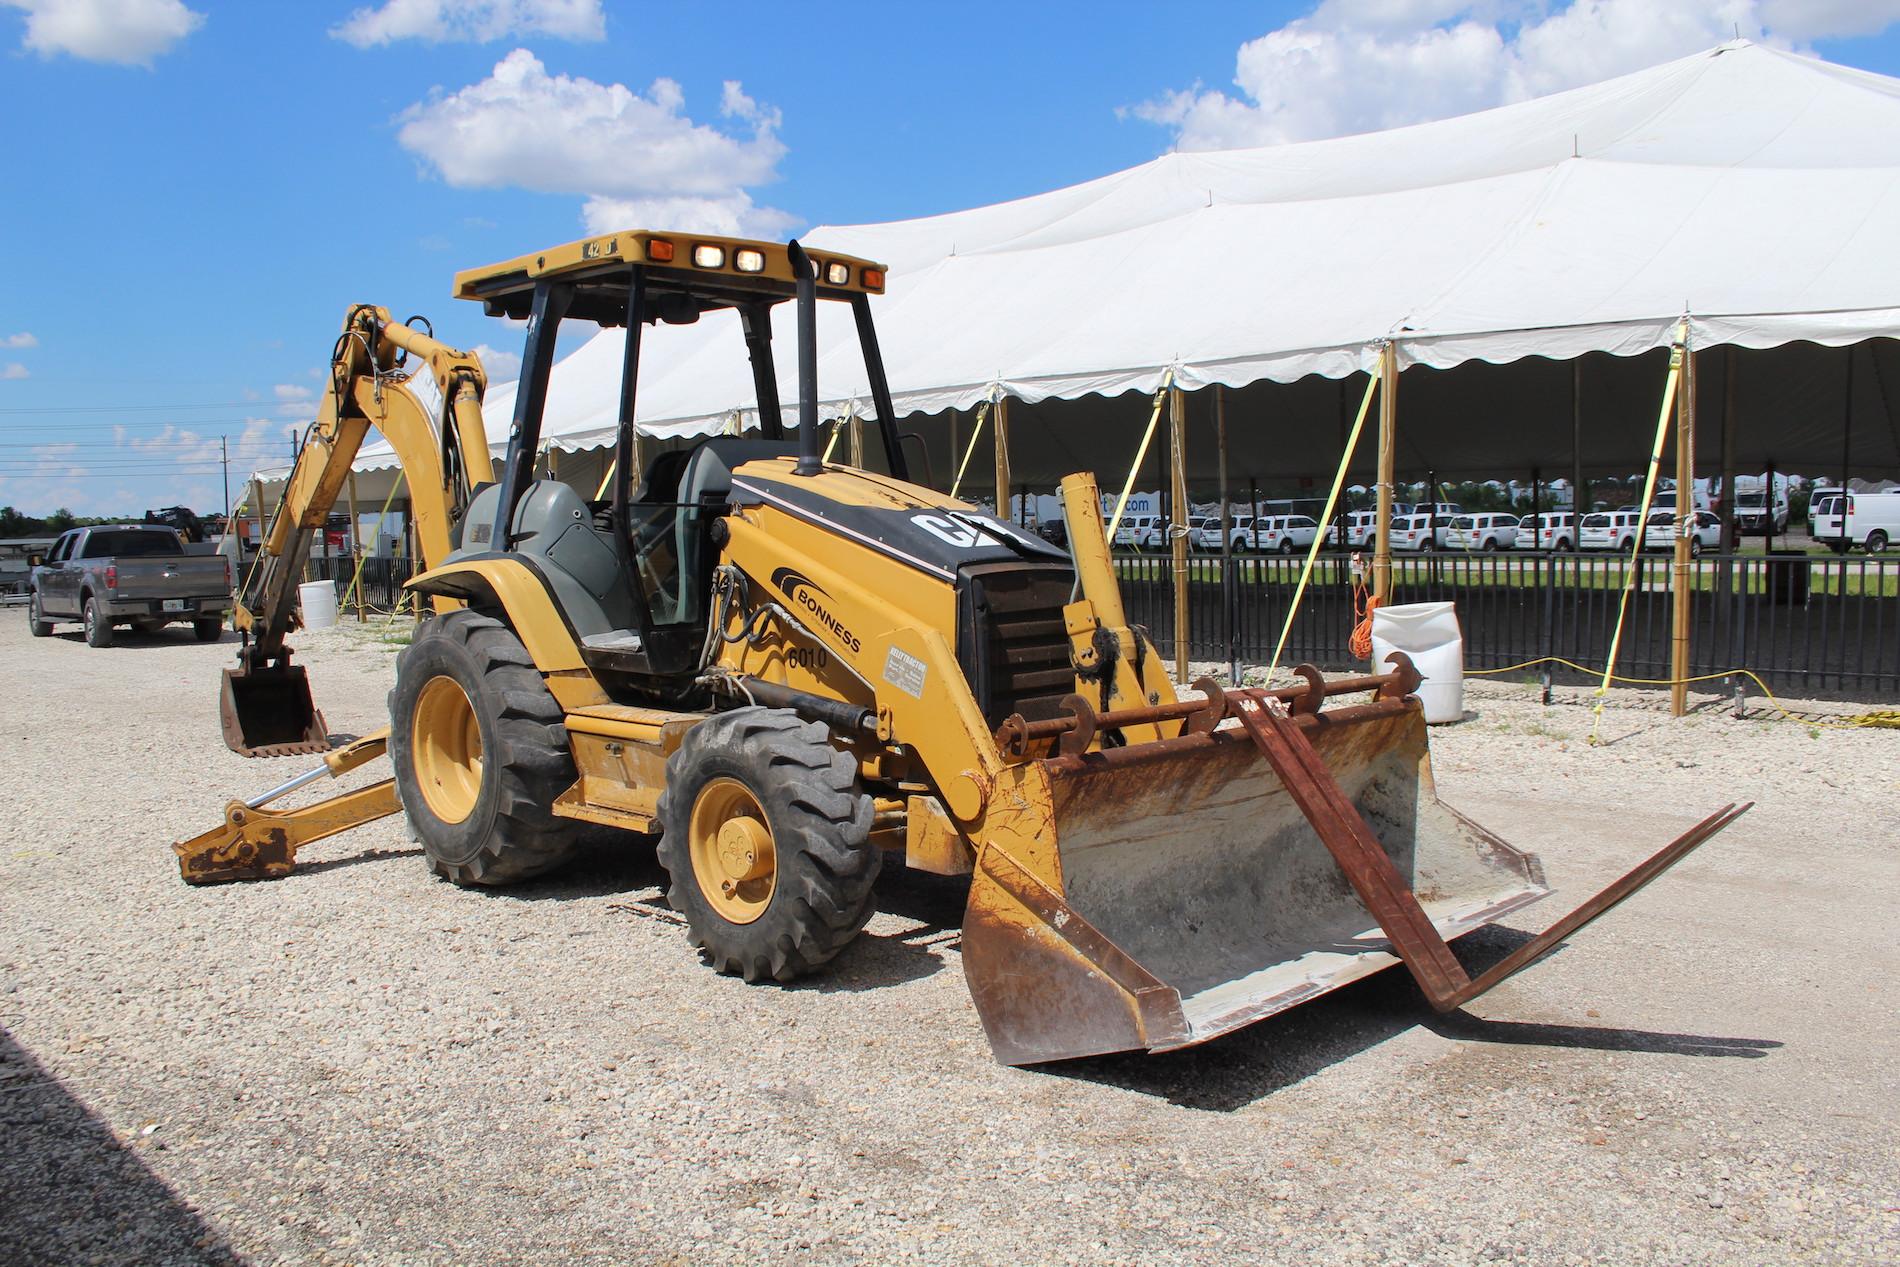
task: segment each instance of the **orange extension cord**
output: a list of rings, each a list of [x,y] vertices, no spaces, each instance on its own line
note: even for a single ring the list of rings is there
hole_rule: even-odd
[[[1356,623],[1349,642],[1349,651],[1355,659],[1370,660],[1372,653],[1372,627],[1373,611],[1379,606],[1379,600],[1367,590],[1364,584],[1355,577],[1353,584],[1353,594],[1356,617]]]

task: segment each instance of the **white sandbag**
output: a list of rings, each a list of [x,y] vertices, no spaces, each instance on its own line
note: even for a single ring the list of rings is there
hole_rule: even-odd
[[[338,605],[335,582],[327,580],[300,584],[299,589],[299,598],[303,614],[303,627],[307,629],[320,629],[334,627],[338,620]]]
[[[1458,722],[1463,717],[1463,642],[1453,603],[1448,601],[1375,608],[1372,616],[1372,670],[1385,671],[1385,657],[1394,650],[1408,654],[1424,680],[1418,690],[1426,723]]]

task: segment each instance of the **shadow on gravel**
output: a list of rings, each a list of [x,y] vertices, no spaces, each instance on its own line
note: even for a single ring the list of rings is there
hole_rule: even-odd
[[[121,1263],[130,1264],[240,1264],[244,1262],[173,1191],[1,1028],[0,1031],[0,1211],[0,1261],[9,1264]]]
[[[1757,1059],[1783,1044],[1778,1041],[1485,1019],[1463,1012],[1434,1016],[1403,968],[1397,966],[1197,1047],[1156,1055],[1128,1053],[1036,1066],[1038,1072],[1104,1084],[1162,1098],[1183,1107],[1220,1112],[1235,1111],[1417,1026],[1460,1041],[1694,1056]],[[1531,939],[1531,934],[1492,925],[1454,943],[1460,959],[1474,976]]]
[[[197,644],[188,626],[179,625],[154,634],[143,634],[123,628],[117,629],[112,643],[106,648],[88,648],[83,630],[56,630],[52,638],[85,649],[92,654],[110,654],[120,651],[166,650],[177,646],[214,644]]]
[[[423,853],[419,846],[415,848],[375,849],[358,854],[309,862],[299,862],[288,878],[315,874],[362,864],[397,859],[418,857]]]

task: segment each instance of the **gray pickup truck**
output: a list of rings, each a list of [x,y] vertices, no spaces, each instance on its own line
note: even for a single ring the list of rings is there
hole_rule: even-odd
[[[190,553],[174,528],[136,523],[75,528],[59,537],[49,554],[33,568],[30,579],[29,619],[32,636],[48,637],[57,621],[77,620],[83,623],[87,643],[96,648],[110,645],[116,625],[129,625],[149,633],[173,622],[190,622],[199,641],[217,640],[232,602],[232,580],[227,557],[213,553]]]

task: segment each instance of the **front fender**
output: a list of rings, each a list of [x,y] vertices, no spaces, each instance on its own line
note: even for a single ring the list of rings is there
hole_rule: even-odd
[[[524,563],[503,554],[448,563],[420,574],[407,581],[405,588],[423,594],[453,598],[473,605],[498,609],[525,646],[542,675],[579,674],[593,682],[580,653],[578,638],[564,619],[545,582]],[[601,703],[607,696],[595,686]]]

